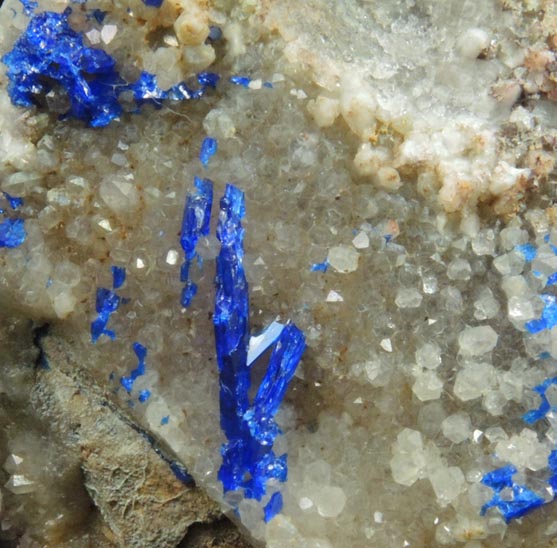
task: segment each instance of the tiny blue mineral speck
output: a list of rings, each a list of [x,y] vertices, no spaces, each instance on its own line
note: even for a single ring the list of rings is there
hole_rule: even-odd
[[[238,85],[243,87],[248,88],[251,81],[252,80],[248,77],[244,76],[233,76],[229,78],[230,82],[236,85]]]
[[[327,272],[329,265],[328,261],[326,259],[324,262],[320,263],[315,263],[311,266],[310,270],[313,272]]]
[[[144,389],[139,392],[138,399],[141,403],[144,403],[150,398],[151,394],[150,390],[146,389]]]
[[[222,38],[222,31],[220,27],[211,25],[209,28],[209,32],[208,39],[212,41],[214,41],[218,40]]]

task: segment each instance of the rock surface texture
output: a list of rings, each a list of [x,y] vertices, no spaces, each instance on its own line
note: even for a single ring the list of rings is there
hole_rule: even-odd
[[[557,541],[554,498],[557,492],[557,194],[557,5],[551,0],[139,0],[33,1],[6,0],[0,9],[0,471],[0,542],[10,546],[270,547],[342,548],[550,546]]]

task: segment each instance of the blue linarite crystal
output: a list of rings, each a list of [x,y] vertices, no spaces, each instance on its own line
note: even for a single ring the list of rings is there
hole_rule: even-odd
[[[282,510],[283,505],[283,501],[282,496],[280,492],[275,492],[271,497],[264,509],[264,521],[267,523],[276,515]]]
[[[138,364],[136,368],[132,370],[129,376],[121,376],[120,383],[128,393],[130,393],[137,378],[145,374],[145,361],[147,354],[147,348],[138,342],[134,342],[132,346],[138,360]],[[142,396],[140,393],[140,401],[145,401],[150,396],[150,392],[148,391],[148,395],[142,400]]]
[[[200,151],[199,158],[203,166],[207,167],[209,162],[212,157],[216,154],[218,146],[216,139],[209,137],[207,137],[203,140]]]
[[[114,331],[106,328],[111,316],[119,307],[121,303],[120,297],[114,292],[105,288],[98,288],[96,295],[96,307],[97,317],[91,324],[91,334],[93,343],[97,342],[101,335],[105,335],[114,340],[116,336]]]
[[[221,427],[228,440],[221,449],[223,461],[218,475],[225,491],[243,489],[245,497],[260,500],[266,492],[267,482],[271,479],[285,481],[287,477],[287,454],[276,456],[273,451],[273,443],[280,430],[273,420],[305,348],[305,340],[302,332],[290,322],[281,330],[271,355],[266,373],[252,403],[249,399],[250,371],[248,363],[249,333],[249,309],[248,286],[243,266],[243,246],[244,230],[240,222],[245,215],[244,194],[237,188],[229,183],[220,204],[220,212],[217,236],[221,243],[221,250],[217,258],[215,311],[214,318],[216,346],[220,380],[220,395]],[[269,519],[280,510],[281,497],[275,493],[266,508],[265,515]]]
[[[481,511],[481,515],[484,515],[489,508],[494,507],[498,508],[506,521],[522,517],[531,511],[541,506],[545,503],[541,497],[523,485],[517,484],[512,480],[512,476],[517,473],[517,469],[511,464],[488,473],[482,479],[483,484],[493,489],[494,494],[491,500],[484,504]],[[503,490],[510,490],[511,497],[502,494]]]
[[[126,277],[126,270],[122,267],[112,266],[111,269],[113,277],[113,289],[118,289],[122,286],[125,281]]]
[[[187,195],[185,204],[181,230],[180,243],[185,255],[185,260],[181,268],[181,280],[185,285],[182,291],[181,300],[182,306],[188,307],[197,291],[197,287],[190,277],[190,269],[192,262],[196,256],[196,248],[198,241],[201,236],[208,236],[210,229],[210,220],[213,198],[213,184],[211,180],[195,177],[194,180],[196,191]]]
[[[91,330],[92,342],[95,344],[101,335],[105,335],[114,340],[116,336],[115,332],[107,328],[108,321],[113,313],[119,308],[121,304],[125,304],[127,300],[120,297],[115,291],[121,287],[125,280],[126,276],[125,268],[113,266],[111,268],[113,279],[113,290],[105,288],[98,288],[96,295],[96,306],[97,318],[91,324]]]
[[[23,205],[24,201],[23,199],[19,197],[15,197],[11,195],[6,192],[3,192],[4,197],[5,197],[9,204],[11,208],[11,209],[16,210]]]
[[[143,0],[144,4],[151,7],[155,7],[157,8],[161,6],[164,0]]]
[[[2,57],[3,63],[7,65],[9,82],[8,89],[12,102],[17,106],[30,107],[39,103],[39,97],[53,90],[63,90],[69,98],[70,108],[63,116],[81,119],[93,127],[104,127],[123,113],[119,98],[122,93],[130,91],[138,108],[147,102],[159,108],[166,99],[174,100],[197,99],[203,96],[207,87],[214,87],[214,79],[204,72],[200,81],[206,82],[198,89],[192,90],[183,81],[167,90],[159,88],[155,75],[143,71],[135,83],[126,82],[117,71],[115,59],[103,50],[85,46],[82,33],[74,31],[70,26],[68,18],[72,10],[68,7],[63,13],[45,12],[33,16],[26,30],[16,42],[12,50]]]
[[[24,220],[19,218],[11,219],[13,218],[8,218],[0,223],[0,248],[4,247],[9,248],[14,248],[18,247],[25,241],[27,234],[24,227]]]

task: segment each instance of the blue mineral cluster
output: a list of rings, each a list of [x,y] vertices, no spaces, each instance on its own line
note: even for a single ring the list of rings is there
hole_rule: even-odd
[[[526,323],[525,326],[530,333],[535,334],[544,330],[553,328],[557,323],[557,299],[554,295],[548,294],[542,294],[541,297],[544,302],[544,307],[542,313],[541,318],[532,320]]]
[[[8,66],[7,75],[9,79],[8,91],[14,104],[23,107],[39,106],[41,97],[52,90],[66,93],[71,106],[64,116],[80,119],[93,127],[104,127],[122,114],[123,108],[119,100],[124,91],[132,94],[137,110],[146,102],[160,108],[162,102],[167,99],[175,101],[201,98],[208,87],[215,87],[219,76],[212,73],[202,73],[197,76],[198,88],[193,90],[184,81],[165,91],[158,86],[156,76],[144,71],[136,82],[130,83],[124,80],[117,71],[115,59],[103,50],[84,46],[83,34],[73,30],[69,23],[70,7],[63,12],[57,13],[48,11],[34,15],[31,19],[26,30],[16,42],[12,50],[2,57],[2,62]]]
[[[24,226],[24,220],[20,218],[9,218],[0,222],[0,248],[4,247],[7,248],[15,248],[20,246],[25,241],[26,233]]]
[[[96,307],[97,317],[91,324],[91,334],[92,342],[95,344],[102,334],[113,340],[116,338],[115,331],[106,328],[112,314],[120,307],[122,300],[120,296],[116,294],[115,290],[121,287],[125,280],[125,269],[116,266],[112,267],[113,283],[113,290],[105,288],[98,288],[96,295]]]
[[[180,243],[185,255],[185,260],[181,268],[180,278],[185,285],[182,291],[181,300],[182,306],[188,308],[197,291],[197,285],[191,280],[190,275],[191,266],[197,255],[196,248],[198,241],[201,236],[208,236],[210,229],[210,219],[213,200],[213,182],[208,179],[201,179],[195,176],[194,181],[196,191],[187,195],[185,204],[181,230]]]
[[[498,508],[507,522],[513,519],[522,517],[531,511],[543,505],[546,501],[524,485],[515,483],[512,478],[517,473],[517,469],[512,464],[489,472],[482,479],[483,484],[491,488],[494,492],[493,498],[482,507],[481,514],[484,515],[489,508],[494,507]]]
[[[248,394],[251,385],[248,351],[250,336],[248,286],[243,266],[243,248],[244,230],[240,222],[245,215],[244,194],[236,187],[228,183],[224,196],[221,200],[217,236],[222,245],[216,267],[216,290],[215,311],[213,316],[220,381],[221,427],[228,440],[221,449],[223,461],[218,474],[225,492],[243,489],[245,497],[260,500],[266,493],[268,480],[286,481],[287,475],[287,454],[276,456],[273,449],[274,440],[281,432],[274,420],[276,414],[305,348],[304,334],[293,324],[289,323],[282,329],[270,357],[268,369],[251,403]],[[282,507],[282,496],[277,492],[272,495],[265,509],[265,519],[269,521]]]

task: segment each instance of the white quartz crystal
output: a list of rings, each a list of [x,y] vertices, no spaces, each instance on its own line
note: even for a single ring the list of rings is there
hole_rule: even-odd
[[[443,382],[434,371],[425,371],[416,375],[416,379],[412,387],[413,393],[417,396],[420,401],[427,401],[440,398],[443,387]]]
[[[16,495],[28,494],[34,492],[37,488],[37,484],[26,476],[21,474],[12,474],[4,486],[11,492]]]
[[[439,346],[434,342],[427,342],[417,349],[415,353],[415,357],[417,365],[423,368],[432,369],[436,369],[441,363],[441,350]]]
[[[342,488],[333,486],[323,486],[314,493],[313,500],[318,512],[322,517],[329,518],[336,518],[343,510],[345,506],[347,498]]]
[[[464,474],[459,467],[454,466],[452,467],[442,467],[438,468],[429,474],[429,479],[430,481],[440,506],[444,507],[456,499],[461,492],[465,482]]]
[[[332,247],[329,251],[327,258],[328,263],[338,272],[343,273],[347,273],[354,272],[358,267],[359,253],[350,246],[341,245]]]
[[[415,308],[419,307],[422,301],[423,297],[417,289],[413,288],[399,288],[396,295],[395,301],[396,305],[400,308]]]
[[[467,327],[460,333],[458,339],[460,351],[463,355],[472,356],[477,356],[482,355],[494,349],[497,343],[498,335],[491,326],[479,326],[477,327]]]
[[[464,366],[457,374],[453,390],[456,397],[463,401],[466,401],[480,397],[487,392],[494,381],[494,368],[489,364],[481,362],[472,362]]]
[[[441,424],[443,434],[445,437],[454,443],[460,443],[469,438],[472,432],[472,426],[470,418],[468,414],[461,412],[448,416]]]

